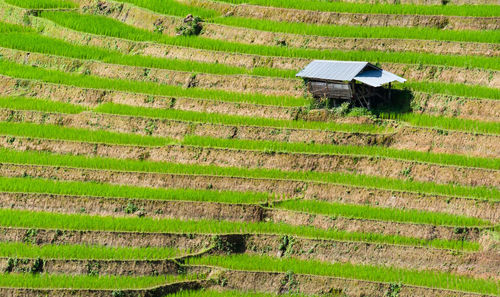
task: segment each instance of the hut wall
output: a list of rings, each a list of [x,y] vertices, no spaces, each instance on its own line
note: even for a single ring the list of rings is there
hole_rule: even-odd
[[[332,82],[312,80],[308,82],[308,88],[315,98],[320,98],[337,99],[348,100],[352,99],[353,95],[352,89],[350,84],[342,82]]]

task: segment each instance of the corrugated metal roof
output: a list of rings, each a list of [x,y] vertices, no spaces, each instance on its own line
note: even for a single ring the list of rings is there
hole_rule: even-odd
[[[314,60],[295,76],[299,77],[313,79],[348,81],[356,80],[374,87],[378,87],[384,84],[395,81],[404,82],[407,80],[389,72],[381,69],[367,62],[336,61]]]
[[[350,81],[364,69],[369,63],[365,62],[332,61],[319,60],[315,60],[306,66],[303,70],[299,72],[296,76],[306,78],[314,78],[328,80]]]
[[[364,71],[357,75],[354,79],[361,82],[374,87],[379,87],[385,84],[390,82],[397,81],[403,83],[407,80],[387,71],[383,70],[367,70],[369,71]]]

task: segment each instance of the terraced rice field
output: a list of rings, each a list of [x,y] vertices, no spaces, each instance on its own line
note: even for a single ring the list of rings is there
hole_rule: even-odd
[[[278,295],[311,296],[500,296],[500,4],[493,0],[399,0],[395,1],[249,0],[0,0],[0,296],[181,297],[270,297]],[[373,110],[351,107],[318,108],[295,74],[313,59],[369,61],[409,80],[396,86],[391,104]],[[202,31],[196,36],[178,36],[179,29],[188,13],[201,18]]]

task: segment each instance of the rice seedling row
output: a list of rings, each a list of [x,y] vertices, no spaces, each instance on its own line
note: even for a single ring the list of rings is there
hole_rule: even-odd
[[[7,122],[0,122],[0,135],[9,136],[76,141],[84,141],[90,143],[97,143],[127,145],[148,146],[152,147],[177,144],[200,147],[237,149],[238,150],[252,150],[265,152],[286,153],[320,154],[325,155],[346,155],[390,158],[400,160],[410,160],[419,162],[457,166],[490,169],[500,169],[500,160],[448,154],[427,153],[407,150],[403,150],[374,146],[328,145],[309,143],[279,142],[275,141],[232,139],[226,139],[189,135],[180,140],[150,136],[144,136],[128,133],[116,133],[99,130],[94,130],[63,127],[57,125]]]
[[[187,251],[179,250],[167,247],[111,247],[95,245],[60,245],[52,244],[40,246],[29,243],[13,242],[0,242],[0,257],[13,259],[28,258],[59,259],[100,260],[164,260],[182,257],[191,254],[196,251]]]
[[[25,51],[36,52],[88,60],[92,59],[101,61],[106,63],[110,63],[134,66],[149,67],[182,71],[186,71],[195,73],[199,72],[215,74],[234,75],[244,74],[247,75],[262,75],[274,77],[284,77],[289,78],[294,77],[294,71],[266,68],[256,68],[250,69],[222,64],[208,63],[204,63],[187,60],[171,59],[162,59],[148,56],[136,55],[125,55],[119,52],[96,47],[92,47],[73,44],[57,39],[44,36],[21,27],[23,32],[2,32],[0,35],[0,47],[17,49]],[[0,23],[0,26],[6,26],[6,23]],[[10,30],[1,28],[1,31]],[[192,71],[196,68],[196,72]]]
[[[81,168],[107,170],[115,170],[131,172],[143,172],[168,174],[203,175],[267,179],[288,180],[328,183],[383,189],[442,195],[494,201],[500,199],[500,194],[497,188],[480,186],[474,187],[449,184],[443,185],[427,182],[420,182],[355,174],[285,171],[274,169],[252,169],[233,167],[220,167],[211,165],[183,164],[134,160],[122,160],[109,158],[60,155],[41,152],[22,152],[6,149],[0,149],[0,161],[5,163],[39,165],[50,166],[63,166]]]
[[[24,8],[41,9],[47,9],[68,8],[77,8],[78,6],[74,1],[68,0],[45,0],[41,1],[35,0],[5,0],[6,3],[13,5],[19,6]]]
[[[91,15],[86,15],[69,12],[60,13],[50,12],[41,15],[62,26],[78,31],[139,41],[152,41],[172,45],[183,46],[211,50],[270,56],[276,56],[294,58],[317,59],[358,60],[366,60],[380,62],[416,64],[444,65],[448,66],[484,68],[495,70],[500,70],[495,58],[486,57],[446,56],[431,54],[404,52],[388,53],[373,51],[357,51],[321,50],[281,47],[266,45],[257,45],[227,41],[199,36],[195,38],[189,37],[169,36],[148,31],[143,28],[137,28],[107,17]]]
[[[28,273],[24,274],[16,274],[2,273],[0,280],[0,287],[19,288],[36,288],[51,289],[49,288],[78,290],[85,289],[99,290],[134,289],[148,289],[166,284],[192,280],[197,280],[197,276],[145,276],[140,277],[122,276],[83,276],[61,275],[54,275],[42,274],[40,275]],[[113,292],[109,291],[108,294]]]
[[[239,167],[269,169],[278,169],[284,171],[312,171],[320,173],[325,172],[370,175],[381,177],[401,179],[410,179],[421,182],[433,182],[439,184],[447,184],[452,183],[467,186],[489,186],[494,187],[498,185],[499,172],[488,170],[427,164],[415,162],[381,158],[344,155],[327,155],[284,153],[272,154],[268,151],[248,150],[248,148],[237,149],[191,146],[185,146],[183,141],[178,144],[174,144],[161,148],[114,145],[108,145],[84,142],[16,138],[12,134],[3,138],[4,142],[1,146],[8,149],[42,151],[59,154],[67,154],[70,150],[73,155],[87,156],[91,157],[96,155],[109,158],[171,162],[183,164],[213,165],[221,167]],[[293,159],[294,165],[288,165]],[[446,177],[450,175],[455,178]]]
[[[303,23],[281,22],[263,19],[259,19],[239,17],[219,17],[208,21],[213,23],[236,27],[247,28],[269,32],[273,32],[319,36],[351,38],[372,38],[403,39],[434,40],[467,42],[500,43],[500,34],[489,31],[474,31],[470,30],[452,31],[445,31],[441,29],[431,28],[420,28],[416,27],[412,28],[392,27],[371,27],[336,25],[318,25]]]
[[[367,233],[326,230],[305,226],[294,226],[283,224],[260,222],[235,222],[208,220],[187,220],[126,217],[94,216],[79,214],[61,214],[42,212],[33,212],[22,210],[16,210],[0,209],[0,225],[6,227],[65,229],[70,230],[89,230],[139,232],[161,233],[208,234],[286,234],[311,238],[347,241],[357,241],[416,246],[469,251],[476,251],[480,248],[479,243],[470,241],[437,239],[429,240],[393,235],[385,235],[374,233]]]
[[[224,268],[257,271],[274,271],[285,272],[290,271],[297,273],[332,276],[396,283],[400,282],[404,284],[429,287],[433,287],[495,295],[498,294],[498,281],[477,279],[467,277],[463,277],[445,273],[428,271],[411,271],[394,268],[387,268],[335,263],[337,264],[324,263],[317,261],[305,261],[293,259],[277,259],[262,256],[232,255],[230,256],[209,256],[198,258],[193,258],[188,260],[188,264],[199,264],[219,266]]]
[[[493,5],[446,6],[434,5],[430,6],[418,5],[392,5],[360,3],[333,2],[300,0],[292,3],[285,0],[223,0],[219,2],[225,2],[233,4],[251,4],[265,6],[280,7],[297,9],[327,11],[355,13],[384,14],[407,14],[430,15],[446,15],[469,16],[499,16],[497,12],[490,11],[496,7]],[[153,10],[158,10],[165,14],[169,14],[181,16],[185,16],[191,7],[180,4],[174,0],[166,2],[158,0],[153,1],[139,0],[117,0],[120,2],[126,2]],[[198,14],[204,17],[213,17],[214,13],[210,10],[199,10]]]
[[[444,295],[462,296],[499,296],[498,259],[500,192],[497,181],[500,167],[498,136],[499,63],[498,5],[490,0],[431,4],[404,0],[401,4],[313,0],[221,0],[90,0],[0,0],[0,95],[0,150],[0,296],[77,295],[93,297],[157,296],[266,297],[281,295],[411,296]],[[394,83],[391,103],[371,109],[335,104],[313,99],[294,74],[312,60],[365,60],[407,79],[406,84]]]
[[[430,91],[453,95],[460,96],[479,97],[485,98],[498,99],[498,92],[490,88],[485,87],[454,84],[451,85],[442,83],[436,83],[427,82],[423,83],[412,83],[411,85],[414,90],[419,91]],[[202,43],[204,46],[210,44],[204,41]],[[108,26],[104,26],[105,27],[113,28],[113,24]],[[179,41],[183,38],[177,38],[175,40]],[[96,30],[103,27],[103,26],[98,26]],[[216,48],[212,48],[212,50],[219,50]],[[105,34],[102,31],[101,34]],[[194,38],[189,40],[195,40]],[[123,30],[118,31],[122,32]]]

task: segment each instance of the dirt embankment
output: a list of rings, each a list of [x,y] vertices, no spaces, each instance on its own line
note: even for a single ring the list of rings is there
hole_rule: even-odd
[[[215,9],[227,15],[232,15],[236,16],[287,22],[294,22],[318,24],[324,24],[368,26],[425,27],[453,30],[495,30],[500,28],[499,18],[495,17],[474,17],[452,16],[418,15],[386,14],[344,13],[291,9],[264,6],[250,5],[246,4],[234,5],[223,3],[204,0],[181,0],[181,2],[192,5]]]
[[[404,246],[358,242],[350,242],[314,239],[298,237],[289,237],[288,245],[283,246],[283,235],[247,234],[234,234],[232,235],[219,235],[220,240],[228,243],[234,253],[244,253],[254,255],[265,255],[275,257],[294,257],[304,260],[316,260],[333,263],[339,262],[366,265],[392,266],[409,269],[426,270],[430,269],[483,278],[493,277],[498,278],[498,265],[490,265],[499,261],[495,253],[490,251],[469,253],[458,252],[420,247]],[[6,228],[0,228],[0,240],[5,241],[24,241],[26,234],[34,234],[33,241],[40,245],[49,244],[104,244],[110,246],[150,246],[188,247],[210,246],[213,241],[212,235],[159,234],[118,232],[53,230],[36,229],[35,233],[28,229]],[[57,236],[58,232],[64,235]]]
[[[44,259],[42,267],[39,267],[39,272],[51,274],[80,275],[96,275],[141,276],[164,275],[164,274],[177,275],[180,267],[176,262],[168,260],[87,260],[65,259]],[[7,271],[7,269],[14,273],[18,273],[29,272],[34,265],[35,259],[19,259],[12,268],[7,258],[0,258],[0,267],[1,271]]]
[[[405,149],[437,153],[462,154],[481,157],[497,157],[500,153],[500,143],[498,135],[488,135],[462,132],[458,131],[445,131],[427,128],[403,127],[391,134],[352,133],[322,130],[315,130],[280,128],[257,126],[232,126],[207,123],[187,122],[172,120],[126,116],[88,112],[83,112],[79,114],[67,114],[1,109],[0,114],[0,120],[4,121],[37,123],[42,124],[55,124],[70,127],[93,129],[102,129],[115,132],[168,137],[179,139],[187,135],[206,136],[220,138],[316,143],[323,144],[378,145],[400,149]]]
[[[460,154],[482,157],[493,158],[497,158],[500,154],[500,135],[487,135],[454,131],[418,128],[414,127],[402,127],[394,136],[392,140],[391,147],[398,149],[404,149],[429,152],[437,153]]]
[[[177,97],[169,97],[136,93],[130,93],[112,90],[82,88],[73,86],[48,83],[37,81],[18,79],[0,75],[0,95],[34,97],[82,105],[90,107],[95,107],[102,103],[110,102],[135,106],[155,108],[164,108],[203,112],[292,120],[296,119],[316,121],[332,121],[344,123],[370,123],[369,118],[357,117],[346,117],[340,116],[331,111],[323,109],[306,110],[302,108],[260,105],[247,103],[233,102]],[[414,92],[413,99],[410,103],[415,113],[443,116],[451,116],[459,118],[488,121],[500,121],[500,100],[480,100],[437,94]]]
[[[123,296],[132,297],[156,297],[187,290],[213,289],[218,291],[225,290],[234,290],[281,294],[289,292],[294,292],[306,294],[332,294],[352,297],[367,296],[382,297],[396,290],[401,297],[426,296],[461,297],[469,297],[490,296],[485,294],[472,293],[406,285],[397,285],[386,283],[312,275],[307,275],[288,273],[245,271],[214,269],[213,280],[205,281],[193,281],[166,285],[156,288],[140,290],[118,290]],[[84,297],[109,297],[113,290],[85,290],[63,289],[34,289],[0,288],[0,295],[7,297],[28,297],[49,296],[66,297],[78,295]],[[218,285],[223,282],[224,286]]]
[[[454,227],[372,220],[344,218],[340,216],[334,218],[330,216],[296,212],[279,209],[269,209],[256,205],[234,204],[188,201],[172,201],[93,197],[44,194],[0,193],[0,207],[6,208],[76,214],[84,212],[93,215],[102,215],[119,217],[130,216],[144,216],[158,218],[193,220],[207,219],[246,222],[265,222],[284,223],[295,226],[311,226],[321,229],[333,229],[351,232],[359,232],[410,237],[428,240],[436,239],[478,241],[481,234],[480,230],[476,228],[459,228],[460,232]],[[138,209],[130,210],[130,205]]]
[[[374,282],[351,279],[339,278],[323,276],[268,272],[234,271],[228,270],[223,272],[219,277],[227,280],[227,284],[224,289],[231,290],[256,291],[276,294],[280,294],[288,292],[297,292],[305,294],[331,294],[334,296],[366,296],[381,297],[388,296],[394,289],[394,284]],[[398,287],[398,296],[402,297],[427,296],[456,297],[478,297],[483,295],[478,293],[470,293],[422,287],[402,285]]]
[[[260,93],[270,95],[275,95],[300,96],[304,93],[302,81],[298,80],[242,75],[221,75],[178,71],[154,68],[148,68],[104,63],[92,60],[83,60],[28,52],[4,48],[0,48],[0,53],[3,59],[9,60],[18,63],[73,73],[92,75],[113,79],[132,80],[192,88],[215,89],[234,92],[251,93]]]
[[[483,121],[500,122],[500,100],[478,100],[445,95],[414,92],[414,96],[411,103],[413,112],[439,116],[444,116]]]
[[[196,252],[208,248],[212,242],[212,235],[198,234],[149,233],[140,232],[95,231],[71,230],[37,229],[0,227],[0,241],[13,242],[30,242],[38,245],[57,244],[61,245],[68,244],[96,245],[114,247],[168,247]]]
[[[198,175],[165,174],[157,173],[112,171],[44,166],[5,164],[0,164],[0,174],[6,177],[21,177],[26,176],[55,179],[63,181],[90,181],[120,185],[132,185],[141,187],[162,188],[181,188],[206,189],[232,191],[242,191],[265,192],[289,198],[298,198],[313,199],[343,203],[370,205],[380,207],[387,207],[433,211],[483,218],[494,222],[498,221],[499,204],[476,200],[450,197],[356,187],[344,186],[326,183],[268,179]]]
[[[214,165],[224,167],[260,168],[269,169],[277,169],[287,171],[332,172],[352,173],[429,182],[442,183],[455,183],[473,186],[500,186],[500,171],[475,168],[457,167],[384,158],[341,155],[328,155],[275,152],[264,152],[245,150],[172,145],[160,147],[147,147],[99,144],[92,143],[56,140],[34,139],[20,137],[0,136],[0,147],[25,151],[45,151],[61,154],[95,156],[122,159],[145,160],[157,162],[169,162],[185,164]]]
[[[186,290],[199,290],[205,287],[213,286],[210,282],[201,280],[202,281],[190,281],[164,285],[154,288],[139,289],[135,290],[131,289],[120,290],[90,289],[37,289],[15,288],[0,288],[0,295],[3,297],[38,297],[42,296],[51,297],[72,297],[76,296],[83,297],[108,297],[114,295],[113,292],[117,292],[118,296],[133,297],[158,297]]]

